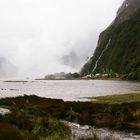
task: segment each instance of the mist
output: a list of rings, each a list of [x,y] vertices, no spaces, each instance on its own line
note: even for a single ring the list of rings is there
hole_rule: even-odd
[[[1,66],[6,68],[3,70],[8,72],[9,78],[12,74],[7,71],[12,71],[14,74],[14,77],[28,77],[32,78],[43,77],[47,74],[52,73],[64,71],[65,72],[70,72],[79,71],[81,67],[84,63],[88,57],[92,55],[96,46],[100,32],[102,31],[112,22],[116,15],[117,10],[120,6],[124,0],[57,0],[6,0],[2,1],[2,0],[0,2],[0,58],[5,59],[8,63],[14,67],[14,70],[11,70],[12,68],[7,67],[3,65]]]

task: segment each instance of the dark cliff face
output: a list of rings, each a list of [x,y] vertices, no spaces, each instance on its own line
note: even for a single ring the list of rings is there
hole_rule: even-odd
[[[131,14],[137,10],[140,6],[140,1],[138,0],[125,0],[122,5],[119,9],[117,13],[117,15],[120,15],[121,13],[125,13],[129,11],[130,15]]]
[[[140,7],[140,0],[125,0],[122,5],[119,9],[117,13],[117,16],[115,20],[115,24],[120,23],[130,18]]]
[[[117,15],[117,16],[112,24],[104,31],[100,34],[98,44],[96,49],[93,55],[89,61],[84,65],[81,71],[81,75],[84,76],[89,74],[104,73],[116,73],[126,75],[127,78],[128,76],[128,79],[139,79],[140,81],[140,0],[126,0],[123,4],[119,9]]]

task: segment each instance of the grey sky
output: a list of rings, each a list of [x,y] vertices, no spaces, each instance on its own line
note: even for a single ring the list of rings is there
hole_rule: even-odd
[[[12,63],[18,67],[19,71],[18,76],[33,77],[38,77],[46,75],[48,73],[63,71],[73,71],[78,69],[80,65],[76,68],[73,68],[60,62],[61,58],[66,55],[69,55],[70,52],[75,52],[80,59],[79,63],[81,63],[87,56],[91,54],[96,46],[97,41],[99,33],[107,27],[112,21],[115,17],[117,10],[123,1],[124,0],[0,0],[0,56],[9,59]]]

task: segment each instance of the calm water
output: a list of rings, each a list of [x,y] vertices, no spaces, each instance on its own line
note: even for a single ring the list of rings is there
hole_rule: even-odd
[[[6,82],[0,81],[0,98],[7,97],[17,96],[26,94],[27,95],[35,94],[36,95],[43,97],[53,98],[57,98],[71,101],[78,100],[83,100],[82,97],[102,96],[105,95],[121,94],[126,93],[132,93],[140,91],[140,83],[138,82],[119,81],[107,80],[63,80],[61,81],[38,81],[18,82]]]

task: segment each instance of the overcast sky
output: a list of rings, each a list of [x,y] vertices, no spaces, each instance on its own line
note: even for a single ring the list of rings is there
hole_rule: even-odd
[[[19,71],[17,76],[30,77],[41,77],[49,73],[64,71],[68,72],[78,70],[81,64],[88,56],[92,54],[96,46],[99,34],[102,31],[112,22],[116,15],[117,10],[120,6],[123,0],[0,0],[0,57],[4,57],[8,59],[12,63],[17,66]],[[71,57],[71,53],[75,55],[77,60],[76,61],[80,63],[77,67],[73,67],[65,62],[65,64],[63,59]]]

